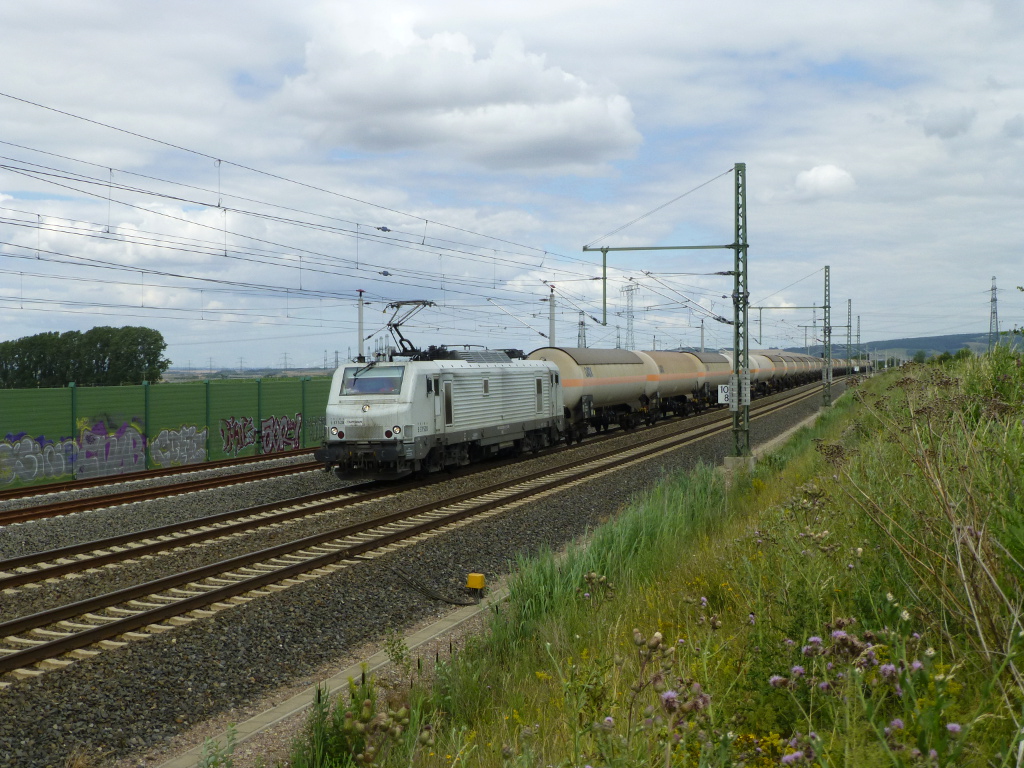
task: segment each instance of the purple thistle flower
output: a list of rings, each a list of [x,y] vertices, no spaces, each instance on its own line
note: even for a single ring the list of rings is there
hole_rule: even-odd
[[[844,630],[838,629],[833,631],[831,635],[833,639],[838,640],[847,638],[847,634]]]
[[[818,684],[818,688],[823,691],[827,691],[831,688],[831,684],[827,681],[823,681]]]
[[[588,592],[586,593],[584,593],[583,596],[585,598],[590,598],[590,593]]]
[[[804,755],[803,751],[796,751],[786,755],[781,758],[781,763],[785,765],[792,765],[803,759]]]
[[[789,638],[785,638],[783,642],[786,646],[791,647],[795,645],[795,641]]]
[[[675,711],[678,705],[678,693],[673,690],[668,690],[660,695],[661,702],[664,708],[670,712]]]
[[[914,659],[910,666],[911,671],[915,672],[923,669],[923,663],[919,660]]]
[[[903,720],[899,718],[894,718],[891,722],[889,727],[894,730],[900,730],[904,729],[904,724]]]
[[[812,645],[822,645],[822,638],[818,636],[813,636],[808,639],[808,643]]]
[[[951,722],[946,725],[947,731],[951,734],[957,734],[961,732],[961,728],[960,724]]]
[[[779,675],[773,675],[769,678],[769,682],[772,687],[784,687],[788,682],[787,678]]]
[[[706,608],[708,604],[708,601],[706,597],[702,596],[700,599],[701,605],[702,607]]]
[[[896,676],[897,672],[895,665],[888,663],[880,666],[879,670],[883,677],[888,678],[892,678]]]
[[[791,668],[791,673],[794,677],[798,677],[804,674],[805,670],[802,666],[797,665]]]

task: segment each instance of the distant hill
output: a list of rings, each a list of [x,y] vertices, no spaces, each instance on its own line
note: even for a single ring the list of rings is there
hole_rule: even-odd
[[[976,333],[954,334],[936,336],[902,338],[865,342],[861,344],[862,349],[881,356],[911,359],[919,351],[924,351],[928,357],[946,352],[953,354],[965,347],[976,353],[985,352],[988,347],[988,332]],[[846,353],[846,335],[842,334],[832,338],[832,357],[844,357]],[[1000,335],[1000,343],[1013,345],[1024,349],[1024,336],[1010,334]],[[817,356],[823,354],[823,346],[819,344],[810,346],[810,354]],[[787,351],[800,352],[808,352],[806,347],[790,347]]]

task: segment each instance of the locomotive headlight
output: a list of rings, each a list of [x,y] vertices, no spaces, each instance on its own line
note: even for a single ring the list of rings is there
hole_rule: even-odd
[[[336,436],[338,435],[339,431],[337,427],[336,426],[332,426],[330,430],[331,435]]]
[[[370,405],[368,404],[364,404],[361,409],[364,412],[368,412],[370,409]]]
[[[395,435],[397,435],[401,434],[402,430],[401,426],[395,425],[397,426],[393,426],[392,430]]]

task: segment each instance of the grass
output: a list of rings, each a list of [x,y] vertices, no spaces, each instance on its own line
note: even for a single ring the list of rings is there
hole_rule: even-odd
[[[351,744],[296,765],[509,766],[1018,766],[1022,764],[1022,579],[1024,575],[1024,370],[1014,353],[998,348],[992,356],[900,370],[862,383],[819,420],[730,486],[708,466],[674,478],[597,530],[586,546],[520,563],[507,603],[495,608],[490,629],[441,669],[433,685],[407,691],[408,712],[402,716],[365,709],[348,717],[392,724],[373,731],[355,752]],[[327,742],[324,734],[367,699],[357,692],[317,711],[298,750]]]

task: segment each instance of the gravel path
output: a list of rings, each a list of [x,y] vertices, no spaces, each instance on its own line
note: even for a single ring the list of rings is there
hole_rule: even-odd
[[[516,508],[511,513],[467,525],[454,532],[342,570],[190,625],[0,690],[0,767],[62,766],[74,751],[121,765],[153,765],[152,758],[138,757],[210,718],[239,720],[254,703],[283,686],[311,685],[324,670],[381,640],[388,631],[439,618],[451,606],[425,596],[397,575],[396,568],[441,594],[462,599],[466,573],[481,572],[492,582],[507,574],[516,554],[531,555],[543,549],[557,549],[599,524],[670,473],[693,467],[699,461],[718,464],[732,449],[732,435],[727,433],[641,465]],[[0,554],[5,557],[97,538],[123,528],[135,530],[324,489],[338,483],[324,472],[277,479],[0,529]],[[241,544],[232,541],[156,558],[141,566],[107,569],[101,574],[3,596],[4,619],[113,588],[223,557]],[[751,444],[761,444],[818,410],[820,398],[812,398],[784,413],[751,422]],[[492,483],[511,472],[533,471],[556,458],[545,457],[454,481],[467,489]],[[288,527],[287,537],[337,522],[341,513]],[[439,491],[427,488],[402,504],[421,503]],[[283,533],[259,534],[269,542]]]

